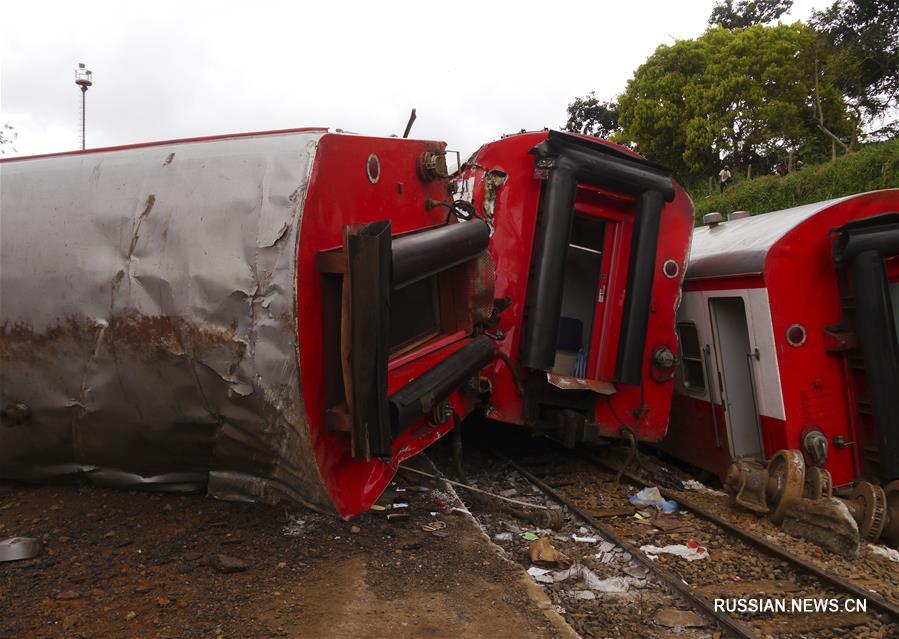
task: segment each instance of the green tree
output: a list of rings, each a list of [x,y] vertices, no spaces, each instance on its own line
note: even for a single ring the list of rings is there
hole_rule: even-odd
[[[562,129],[569,131],[605,138],[612,137],[618,129],[618,107],[614,101],[601,101],[596,97],[594,91],[582,98],[577,97],[567,106],[568,119]]]
[[[18,136],[18,134],[14,127],[8,123],[4,123],[0,128],[0,155],[3,155],[10,151],[16,152],[14,144]]]
[[[714,173],[721,161],[737,166],[786,154],[821,136],[819,110],[829,131],[836,135],[847,135],[852,129],[839,90],[823,65],[816,65],[815,44],[820,36],[812,29],[798,23],[771,27],[756,25],[743,29],[711,28],[698,38],[661,46],[635,73],[618,101],[623,140],[633,142],[642,154],[672,167],[681,179]]]
[[[710,26],[721,26],[728,29],[744,28],[758,24],[766,24],[775,20],[792,8],[793,0],[735,0],[724,0],[716,3],[708,20]]]
[[[841,90],[860,130],[867,126],[872,137],[888,138],[899,133],[899,125],[895,110],[899,104],[899,4],[894,0],[839,0],[825,10],[813,12],[810,24],[825,36],[829,50],[822,52],[822,64],[827,65]]]

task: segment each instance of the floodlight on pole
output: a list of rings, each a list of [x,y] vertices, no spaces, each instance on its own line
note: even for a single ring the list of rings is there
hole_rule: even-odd
[[[82,150],[85,150],[86,146],[85,142],[86,138],[86,93],[89,87],[93,85],[92,78],[92,71],[86,69],[85,63],[79,63],[75,71],[75,83],[80,87],[82,94],[82,132]]]

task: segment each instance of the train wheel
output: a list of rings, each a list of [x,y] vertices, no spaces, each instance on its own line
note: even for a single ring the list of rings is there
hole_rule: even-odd
[[[803,493],[803,497],[814,500],[832,497],[832,478],[830,474],[827,470],[816,467],[806,468],[805,475],[805,480]]]
[[[859,522],[859,534],[861,539],[870,542],[876,541],[880,536],[884,528],[886,516],[886,497],[884,489],[879,486],[861,480],[855,487],[849,499],[856,502],[860,507],[861,516]]]
[[[882,534],[883,539],[895,547],[899,547],[899,480],[894,480],[884,488],[884,492],[886,507],[886,522]]]
[[[779,450],[768,464],[768,482],[766,488],[767,503],[772,507],[770,518],[776,525],[782,523],[786,512],[793,503],[801,497],[803,493],[805,474],[805,463],[801,452],[797,450]]]

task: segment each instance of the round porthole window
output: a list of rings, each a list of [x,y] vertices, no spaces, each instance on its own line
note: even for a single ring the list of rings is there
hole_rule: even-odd
[[[678,276],[679,272],[679,266],[677,262],[672,259],[667,259],[663,264],[663,272],[666,277],[670,279],[673,279]]]
[[[366,171],[369,181],[373,184],[378,182],[380,175],[380,161],[376,154],[370,154],[366,162]]]
[[[797,323],[792,325],[787,329],[786,338],[789,345],[795,347],[800,347],[806,342],[807,336],[806,330],[802,325]]]

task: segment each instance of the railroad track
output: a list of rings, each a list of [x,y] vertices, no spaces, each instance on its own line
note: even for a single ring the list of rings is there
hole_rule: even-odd
[[[685,598],[694,608],[733,636],[749,639],[772,637],[840,637],[844,636],[880,638],[899,637],[899,606],[774,544],[721,518],[705,508],[691,502],[682,494],[660,489],[665,499],[675,499],[687,514],[680,516],[665,516],[666,521],[677,523],[677,528],[659,529],[651,523],[640,523],[632,517],[603,517],[595,515],[611,503],[597,501],[602,495],[621,505],[634,490],[614,480],[619,471],[591,457],[545,452],[532,459],[502,460],[550,499],[566,507],[570,513],[607,540],[620,546],[673,591]],[[784,599],[789,607],[792,599],[840,602],[837,610],[804,614],[777,612],[754,614],[738,610],[730,612],[715,606],[715,598],[736,600],[741,594],[744,600]],[[711,551],[708,559],[691,562],[672,556],[661,555],[653,560],[639,548],[644,545],[664,546],[670,543],[685,543],[688,537],[695,539]],[[636,475],[625,471],[623,479],[633,486],[644,487],[650,484]],[[847,610],[843,603],[848,600],[865,601],[866,611]]]

